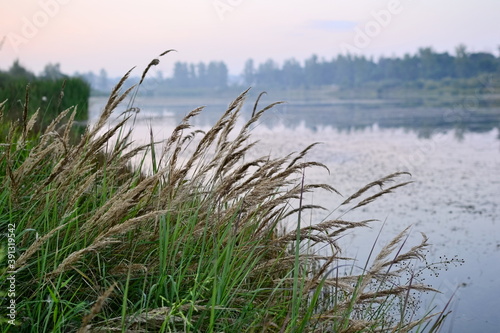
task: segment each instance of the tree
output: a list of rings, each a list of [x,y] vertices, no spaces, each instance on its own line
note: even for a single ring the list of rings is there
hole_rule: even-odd
[[[203,87],[207,86],[207,68],[205,64],[206,63],[201,62],[197,65],[198,77],[198,82],[201,87]]]
[[[470,73],[468,54],[466,47],[464,44],[459,44],[455,49],[455,53],[456,55],[454,60],[456,77],[463,78],[469,77]]]
[[[416,56],[412,56],[409,54],[405,54],[401,64],[401,70],[400,74],[402,79],[405,81],[414,81],[418,79],[419,65],[419,61],[417,57]]]
[[[224,62],[215,62],[213,61],[208,64],[207,73],[207,82],[211,87],[219,89],[227,87],[228,71],[227,67]]]
[[[255,72],[254,63],[253,59],[248,59],[245,63],[243,74],[245,84],[248,86],[251,86],[255,84]]]
[[[190,64],[189,67],[189,75],[190,85],[193,86],[193,85],[197,85],[198,77],[197,78],[196,68],[195,64]]]
[[[99,77],[98,81],[99,81],[98,89],[103,90],[101,91],[106,91],[108,87],[108,76],[106,71],[103,67],[100,71]]]
[[[50,64],[45,65],[44,69],[42,72],[41,77],[47,79],[52,80],[56,80],[61,79],[66,77],[66,75],[62,74],[61,70],[60,69],[60,64],[58,63],[53,64],[49,63]]]
[[[322,79],[323,79],[321,71],[321,67],[318,62],[318,58],[317,55],[312,55],[310,58],[305,61],[304,72],[306,84],[310,86],[321,85],[322,83]]]
[[[354,84],[354,76],[352,63],[353,65],[352,56],[349,54],[345,56],[343,55],[338,55],[335,62],[336,66],[335,77],[333,82],[340,85],[348,87],[352,87]]]
[[[431,47],[425,48],[420,48],[418,52],[419,57],[421,62],[421,74],[424,79],[431,79],[435,80],[453,76],[455,66],[454,65],[454,59],[447,52],[439,54],[434,52]]]
[[[260,85],[277,86],[281,84],[281,73],[278,65],[273,59],[269,59],[264,63],[259,65],[256,75],[256,83]]]
[[[475,74],[486,73],[493,73],[497,71],[498,67],[496,58],[492,54],[483,52],[474,53],[470,54],[469,59],[472,65],[472,69]]]
[[[283,82],[285,86],[289,88],[294,87],[299,87],[304,84],[304,75],[303,70],[299,62],[293,58],[285,61],[282,70]]]
[[[187,87],[189,84],[189,71],[187,63],[180,62],[176,62],[174,65],[174,78],[173,76],[174,84],[180,87]]]
[[[16,59],[10,68],[8,72],[9,75],[15,78],[23,78],[27,80],[31,80],[35,79],[35,75],[31,72],[26,69],[22,66],[20,64],[18,59]]]

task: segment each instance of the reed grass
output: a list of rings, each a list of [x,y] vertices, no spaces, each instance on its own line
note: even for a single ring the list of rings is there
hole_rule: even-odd
[[[411,292],[436,291],[414,279],[404,280],[424,257],[428,237],[423,236],[421,242],[407,249],[409,229],[404,230],[364,267],[357,267],[352,259],[344,257],[337,241],[345,232],[368,226],[372,221],[347,221],[342,216],[304,227],[301,214],[305,210],[319,207],[303,204],[301,199],[305,193],[320,189],[339,193],[328,184],[308,184],[305,169],[327,167],[304,159],[314,144],[299,153],[275,158],[265,155],[250,161],[244,156],[255,145],[251,138],[251,128],[272,105],[254,111],[250,120],[240,128],[235,125],[248,93],[243,93],[232,102],[216,124],[206,132],[193,129],[189,121],[203,111],[200,107],[187,114],[168,139],[158,145],[152,136],[150,144],[134,147],[127,126],[133,121],[134,105],[114,120],[114,110],[130,95],[135,96],[139,86],[122,91],[129,71],[113,90],[98,120],[86,129],[77,143],[69,138],[76,109],[67,108],[41,133],[33,133],[31,126],[37,117],[10,124],[8,134],[0,147],[0,202],[0,225],[3,238],[8,224],[15,224],[16,262],[14,270],[2,268],[0,279],[4,285],[9,276],[15,275],[17,314],[14,327],[2,318],[1,332],[259,332],[383,332],[436,331],[446,313],[444,309],[419,315]],[[399,180],[408,175],[395,173],[366,185],[339,205],[355,210],[409,182]],[[315,250],[319,244],[329,246],[330,252],[326,255]],[[279,227],[291,220],[297,227],[291,230]],[[5,249],[3,241],[0,256],[5,263]],[[155,58],[142,75],[143,81],[149,67],[157,63]],[[384,188],[389,181],[400,181],[396,185]],[[374,194],[368,191],[380,185],[380,190]],[[152,165],[147,171],[139,166]]]

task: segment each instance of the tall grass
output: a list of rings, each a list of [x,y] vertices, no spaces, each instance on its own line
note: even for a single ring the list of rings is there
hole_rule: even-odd
[[[337,191],[327,184],[308,184],[303,172],[310,168],[325,168],[321,163],[304,161],[313,144],[297,154],[274,158],[267,155],[251,160],[244,156],[255,144],[251,139],[251,128],[273,104],[255,112],[251,119],[239,129],[235,125],[248,92],[243,93],[232,102],[216,124],[206,132],[191,129],[190,120],[202,112],[202,108],[190,111],[164,142],[134,147],[128,127],[133,118],[133,108],[113,120],[115,110],[137,87],[122,91],[128,72],[114,89],[99,119],[74,144],[69,138],[76,110],[69,108],[56,117],[43,133],[31,133],[35,117],[10,124],[8,134],[1,144],[0,167],[0,227],[3,238],[9,224],[15,224],[16,260],[14,269],[2,268],[0,279],[4,286],[9,276],[15,275],[17,313],[14,327],[3,318],[1,332],[246,332],[398,332],[436,330],[440,322],[432,324],[433,316],[440,320],[445,312],[427,313],[416,317],[417,306],[411,302],[411,292],[434,290],[411,279],[406,280],[428,245],[425,235],[418,245],[405,249],[409,230],[404,230],[364,267],[359,268],[348,258],[343,257],[336,240],[348,231],[368,226],[370,221],[347,221],[341,217],[305,227],[302,223],[302,211],[318,207],[301,204],[303,194],[318,189]],[[385,184],[407,176],[395,173],[365,186],[340,204],[354,210],[407,183],[403,181],[384,189]],[[295,221],[296,229],[279,228],[286,221]],[[318,244],[330,248],[327,256],[316,251]],[[3,240],[1,256],[6,263],[6,248]],[[379,192],[368,192],[379,186]]]

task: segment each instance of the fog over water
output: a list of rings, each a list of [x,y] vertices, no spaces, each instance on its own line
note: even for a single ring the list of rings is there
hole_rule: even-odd
[[[307,160],[321,162],[329,168],[330,172],[319,168],[307,170],[305,176],[308,183],[326,183],[337,189],[344,197],[320,191],[306,197],[306,204],[323,205],[329,211],[320,211],[304,217],[303,223],[317,223],[323,219],[339,217],[344,213],[338,206],[344,199],[366,184],[396,171],[410,171],[411,176],[402,176],[400,180],[414,182],[344,216],[346,220],[377,219],[371,229],[356,230],[339,240],[346,254],[364,263],[381,227],[384,227],[375,249],[380,248],[406,227],[412,225],[408,247],[419,243],[421,231],[427,235],[432,246],[427,257],[429,262],[440,261],[440,257],[464,259],[465,265],[457,267],[452,265],[439,271],[439,278],[428,276],[425,281],[443,292],[434,299],[433,303],[443,307],[453,294],[452,313],[443,332],[497,332],[500,322],[497,311],[500,307],[497,277],[499,273],[498,263],[500,259],[500,164],[500,111],[492,107],[484,107],[472,112],[454,111],[449,107],[431,107],[419,106],[411,108],[391,104],[371,105],[361,103],[317,104],[293,102],[271,109],[253,129],[251,139],[260,141],[248,155],[248,159],[265,155],[280,156],[300,151],[313,142],[322,142],[307,155]],[[167,137],[185,114],[197,105],[183,105],[161,101],[149,100],[136,103],[142,108],[136,119],[133,138],[137,143],[148,142],[151,127],[157,141]],[[208,129],[222,113],[227,105],[215,104],[208,107],[194,122],[195,128]],[[104,103],[103,99],[94,98],[91,102],[91,118],[95,119]],[[241,124],[251,115],[253,103],[242,110]]]

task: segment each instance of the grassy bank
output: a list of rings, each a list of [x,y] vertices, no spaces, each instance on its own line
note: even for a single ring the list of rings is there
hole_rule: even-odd
[[[265,154],[253,161],[244,157],[253,146],[251,129],[272,105],[256,110],[253,117],[240,129],[235,126],[247,92],[236,98],[214,126],[205,133],[191,128],[190,121],[201,112],[201,108],[191,111],[165,141],[137,147],[129,140],[134,108],[119,116],[112,112],[137,88],[121,91],[126,75],[113,91],[100,117],[94,125],[88,127],[78,142],[71,142],[70,135],[75,113],[73,108],[65,109],[41,134],[33,131],[34,118],[10,123],[7,137],[0,144],[0,231],[3,239],[0,246],[2,298],[1,332],[261,332],[379,332],[436,331],[445,316],[445,309],[419,309],[414,293],[434,290],[420,283],[414,273],[425,265],[426,236],[410,247],[407,229],[398,235],[377,254],[371,254],[362,268],[344,255],[335,241],[345,233],[368,226],[371,221],[348,221],[346,215],[309,226],[302,225],[302,212],[316,207],[302,204],[302,194],[319,189],[337,192],[328,184],[308,184],[305,169],[326,167],[304,159],[314,143],[300,153],[274,158]],[[395,173],[366,185],[353,195],[343,198],[340,205],[355,210],[408,183],[403,173]],[[13,303],[15,312],[5,310]],[[291,229],[282,225],[297,225]],[[6,112],[5,102],[0,108]]]
[[[495,107],[500,105],[500,77],[497,73],[492,73],[466,79],[451,78],[447,78],[439,80],[418,80],[405,82],[398,80],[385,80],[377,82],[367,82],[353,88],[343,88],[338,90],[337,96],[341,98],[348,98],[390,100],[408,101],[420,105],[438,105],[445,106],[463,98],[476,99],[480,102],[481,106],[486,106]]]
[[[35,127],[39,130],[48,126],[53,119],[62,111],[70,107],[77,106],[74,118],[77,121],[88,121],[88,100],[90,96],[90,88],[88,84],[79,78],[63,78],[54,80],[34,77],[17,77],[4,73],[0,73],[0,101],[6,101],[4,117],[9,120],[19,119],[24,112],[27,116],[31,116],[38,112]]]

